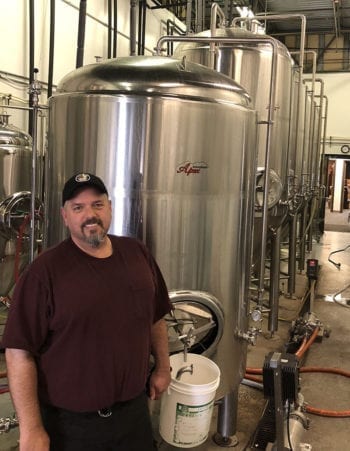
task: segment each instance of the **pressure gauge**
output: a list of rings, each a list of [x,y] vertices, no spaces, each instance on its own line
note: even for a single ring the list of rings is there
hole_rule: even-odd
[[[282,183],[277,173],[272,169],[270,169],[269,172],[268,187],[269,185],[268,198],[268,207],[269,209],[275,206],[279,201],[281,197],[283,189]],[[264,194],[265,170],[264,168],[258,168],[256,179],[256,206],[261,207],[263,206]]]

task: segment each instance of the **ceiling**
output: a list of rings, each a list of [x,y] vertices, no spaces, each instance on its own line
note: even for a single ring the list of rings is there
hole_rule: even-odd
[[[307,33],[314,33],[321,34],[328,33],[341,34],[350,32],[350,0],[258,0],[253,3],[254,12],[258,14],[260,13],[277,14],[301,14],[306,17],[307,29]],[[281,22],[273,26],[276,32],[286,33],[297,32],[299,28],[296,21],[291,20],[290,22]]]
[[[291,15],[296,14],[305,16],[306,20],[306,39],[305,50],[311,50],[317,52],[317,72],[339,72],[350,71],[350,0],[258,0],[253,2],[253,10],[256,15],[265,14],[286,14]],[[266,29],[267,34],[275,37],[280,40],[292,51],[298,50],[300,39],[300,31],[301,23],[300,19],[268,22]],[[305,64],[306,72],[311,70],[312,64]]]
[[[225,14],[226,18],[230,24],[233,18],[239,16],[238,8],[243,6],[250,7],[255,16],[277,14],[306,16],[306,35],[305,50],[317,52],[317,72],[350,72],[350,0],[222,0],[216,0]],[[273,36],[283,42],[291,52],[300,50],[300,40],[301,22],[300,17],[292,18],[286,20],[266,21],[266,34]],[[192,0],[192,30],[199,31],[210,27],[210,19],[212,0]],[[187,0],[152,0],[163,5],[174,12],[179,18],[185,22]],[[311,64],[306,61],[305,68],[306,72],[311,70]],[[198,16],[203,19],[198,29]],[[310,62],[312,57],[308,56]]]

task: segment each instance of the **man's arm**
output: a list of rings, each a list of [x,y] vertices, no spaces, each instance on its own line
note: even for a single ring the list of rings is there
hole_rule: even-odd
[[[166,390],[171,380],[169,355],[168,344],[168,336],[166,323],[163,318],[153,324],[151,333],[152,343],[152,351],[155,361],[155,367],[150,379],[150,398],[153,400],[159,398],[162,393]]]
[[[49,438],[43,426],[40,411],[37,393],[37,368],[33,357],[29,352],[19,349],[8,348],[6,351],[6,360],[9,384],[11,396],[19,420],[20,438],[20,451],[49,451]]]

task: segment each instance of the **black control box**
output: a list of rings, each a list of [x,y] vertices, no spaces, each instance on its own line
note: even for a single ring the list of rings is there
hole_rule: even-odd
[[[307,259],[307,267],[306,274],[308,278],[313,280],[317,280],[318,276],[319,269],[318,260],[316,259]]]

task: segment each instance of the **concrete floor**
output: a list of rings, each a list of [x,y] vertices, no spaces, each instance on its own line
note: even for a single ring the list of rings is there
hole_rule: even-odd
[[[304,366],[335,367],[350,371],[350,350],[349,346],[350,328],[350,310],[332,301],[332,295],[350,283],[350,250],[333,255],[335,261],[341,263],[340,270],[328,261],[328,253],[344,248],[350,244],[350,233],[326,231],[322,236],[319,243],[313,243],[313,248],[306,258],[318,258],[321,268],[316,288],[316,297],[313,310],[321,322],[332,330],[330,337],[314,343],[303,361]],[[314,407],[335,410],[350,410],[350,382],[347,378],[336,375],[312,373],[302,373],[301,378],[301,391],[307,403]],[[303,441],[310,444],[313,451],[343,451],[350,450],[350,418],[330,418],[307,414],[310,420],[310,427],[303,437]],[[262,394],[257,390],[241,385],[239,395],[237,436],[239,440],[236,450],[243,451],[251,435],[255,429],[265,403]],[[247,367],[261,367],[265,357],[270,351],[281,351],[287,339],[290,325],[290,321],[280,321],[278,331],[272,339],[266,331],[266,321],[264,321],[263,332],[258,339],[257,346],[249,348]],[[292,299],[281,295],[279,317],[289,320],[293,320],[301,305],[301,299],[307,287],[307,280],[305,274],[298,274],[296,296]],[[18,429],[16,428],[7,433],[0,435],[0,451],[17,450]],[[198,451],[215,451],[222,449],[213,443],[211,436],[215,431],[217,410],[215,407],[208,440],[203,444],[192,449]],[[8,394],[2,394],[0,398],[0,418],[13,414],[13,408]],[[158,435],[159,451],[167,451],[179,449],[163,442]],[[0,355],[0,371],[4,368],[3,355]],[[350,288],[340,296],[350,298]],[[153,411],[157,411],[158,405],[153,405]],[[157,415],[155,415],[155,426],[157,422]],[[282,282],[281,287],[283,292],[284,287]]]

